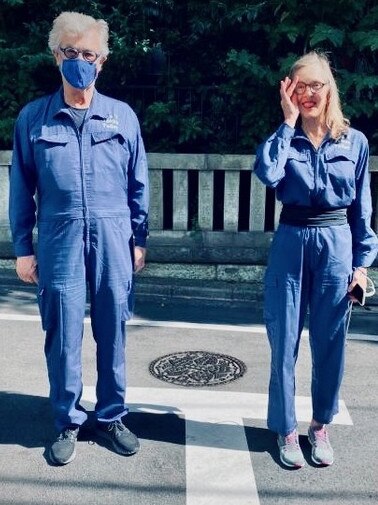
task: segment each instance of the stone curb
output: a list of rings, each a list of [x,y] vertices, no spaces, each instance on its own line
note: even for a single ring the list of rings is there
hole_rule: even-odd
[[[143,271],[136,278],[136,296],[158,301],[163,300],[187,299],[201,301],[208,303],[234,302],[239,303],[256,303],[261,304],[263,299],[263,280],[265,267],[257,265],[227,265],[175,264],[149,263]],[[21,286],[25,289],[33,289],[33,286],[26,286],[17,279],[14,268],[14,260],[0,259],[0,279],[2,285],[12,285]],[[378,288],[378,268],[371,268],[368,273]],[[378,306],[378,298],[377,293],[374,297],[367,299],[367,306]]]

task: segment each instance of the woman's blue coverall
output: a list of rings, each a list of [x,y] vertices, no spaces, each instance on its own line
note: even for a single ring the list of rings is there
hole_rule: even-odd
[[[37,221],[38,229],[37,255],[39,280],[38,297],[43,327],[46,332],[45,350],[50,386],[50,394],[56,425],[58,432],[70,425],[81,425],[88,416],[80,405],[82,390],[82,360],[81,356],[87,285],[90,293],[92,330],[97,346],[97,402],[95,409],[98,421],[110,422],[128,413],[125,403],[125,322],[130,316],[130,299],[132,290],[134,245],[145,247],[147,234],[148,192],[148,177],[146,157],[138,121],[134,113],[128,105],[95,92],[81,131],[76,128],[63,97],[63,93],[61,89],[55,94],[41,98],[29,104],[22,110],[16,123],[11,174],[10,205],[10,219],[16,257],[33,255],[32,231]]]
[[[265,277],[265,319],[271,351],[271,371],[268,408],[268,427],[273,431],[285,436],[293,431],[297,425],[294,400],[295,396],[295,364],[297,359],[300,339],[306,313],[309,307],[309,330],[312,355],[312,392],[313,418],[324,424],[329,423],[338,409],[338,395],[344,369],[344,345],[347,328],[348,302],[347,290],[353,271],[353,267],[370,266],[376,257],[378,246],[377,238],[370,226],[372,210],[368,168],[369,154],[367,139],[361,132],[350,128],[346,134],[336,141],[327,136],[318,149],[314,148],[301,128],[293,129],[285,123],[258,148],[254,168],[254,172],[263,183],[276,189],[277,198],[285,205],[298,206],[298,214],[303,206],[321,212],[325,210],[347,208],[348,224],[325,226],[294,226],[290,224],[280,224],[274,236]]]

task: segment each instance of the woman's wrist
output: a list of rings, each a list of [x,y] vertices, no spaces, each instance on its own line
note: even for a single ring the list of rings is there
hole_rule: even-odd
[[[355,271],[356,270],[364,274],[365,275],[367,275],[367,269],[366,267],[358,266],[360,267],[355,267]]]
[[[292,128],[295,128],[296,123],[296,119],[285,118],[285,121],[284,119],[285,124],[286,124]]]

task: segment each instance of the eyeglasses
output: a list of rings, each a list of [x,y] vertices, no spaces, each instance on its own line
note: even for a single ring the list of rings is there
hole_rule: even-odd
[[[319,81],[314,81],[313,83],[307,84],[303,82],[298,82],[294,90],[294,92],[299,95],[303,95],[308,87],[313,93],[319,93],[327,83],[317,82]]]
[[[84,60],[88,62],[93,63],[99,58],[101,54],[99,54],[93,51],[89,50],[80,50],[72,47],[68,47],[64,48],[60,47],[59,49],[61,50],[68,59],[77,59],[79,56],[81,52],[82,55]]]

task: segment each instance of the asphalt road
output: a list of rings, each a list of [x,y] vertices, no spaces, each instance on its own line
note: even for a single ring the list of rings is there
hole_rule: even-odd
[[[307,463],[303,469],[293,471],[285,468],[279,462],[275,436],[265,427],[265,412],[269,365],[269,352],[259,309],[193,303],[189,300],[178,303],[145,301],[136,307],[136,319],[128,326],[128,398],[130,413],[124,421],[141,439],[141,452],[132,457],[122,457],[114,453],[93,435],[91,420],[81,433],[75,461],[64,467],[51,466],[45,454],[55,435],[48,400],[48,386],[43,351],[44,340],[32,291],[18,286],[0,285],[0,505],[206,505],[305,505],[332,504],[361,505],[378,503],[377,455],[378,443],[377,419],[378,409],[378,340],[375,309],[357,313],[352,319],[351,334],[347,344],[346,371],[341,393],[341,411],[330,428],[336,461],[330,468],[317,468],[311,463],[309,445],[305,436],[310,416],[310,356],[307,334],[303,335],[297,369],[297,387],[300,440]],[[154,359],[170,353],[195,350],[218,353],[237,358],[246,364],[246,373],[239,379],[219,386],[190,388],[169,384],[150,375],[149,366]],[[83,406],[92,412],[96,377],[94,344],[88,321],[85,326],[83,352]]]

